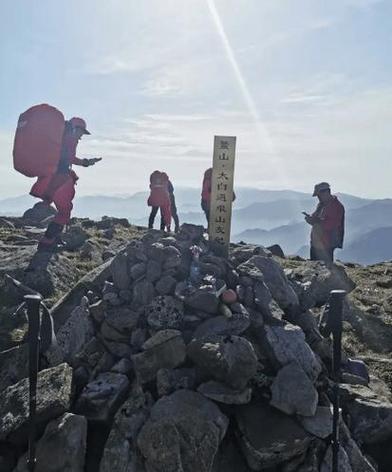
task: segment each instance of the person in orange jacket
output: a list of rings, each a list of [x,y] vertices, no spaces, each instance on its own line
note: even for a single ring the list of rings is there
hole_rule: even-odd
[[[75,195],[75,187],[78,177],[72,169],[72,165],[77,165],[85,167],[89,167],[102,159],[100,158],[86,159],[80,159],[76,157],[76,150],[78,142],[84,134],[91,134],[86,128],[86,123],[82,118],[74,117],[65,123],[60,160],[57,170],[55,174],[43,177],[39,177],[29,193],[35,197],[40,198],[49,205],[53,202],[57,210],[57,214],[53,221],[49,224],[44,236],[39,243],[38,250],[53,250],[57,245],[60,239],[60,235],[65,225],[69,223],[73,206],[72,202]]]
[[[150,195],[148,199],[148,206],[152,206],[151,212],[149,217],[148,228],[152,230],[155,218],[159,209],[161,213],[161,230],[166,229],[169,233],[171,230],[171,221],[172,217],[171,206],[171,202],[169,190],[169,178],[165,172],[155,171],[150,175]]]
[[[310,216],[304,212],[306,222],[312,226],[311,235],[311,240],[310,259],[323,261],[328,264],[334,263],[334,249],[343,247],[345,222],[345,211],[344,207],[337,197],[331,194],[331,190],[330,186],[326,181],[315,185],[313,196],[318,197],[319,203],[314,213]]]
[[[210,168],[205,171],[203,179],[201,198],[201,207],[204,212],[207,222],[207,226],[209,225],[210,211],[211,200],[212,186],[212,176],[213,168]],[[236,197],[235,193],[233,191],[233,202],[235,201]]]

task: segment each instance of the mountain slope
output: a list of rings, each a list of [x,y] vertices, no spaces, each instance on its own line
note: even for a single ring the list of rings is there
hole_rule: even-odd
[[[367,233],[357,238],[345,249],[341,253],[339,257],[344,261],[354,261],[363,264],[373,264],[392,260],[392,227],[386,227],[384,228],[378,228]]]

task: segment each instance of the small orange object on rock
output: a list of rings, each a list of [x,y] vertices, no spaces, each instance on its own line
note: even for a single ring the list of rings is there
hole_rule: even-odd
[[[237,295],[235,291],[231,289],[229,289],[224,292],[223,293],[221,297],[222,301],[227,304],[232,304],[236,302],[237,300]]]

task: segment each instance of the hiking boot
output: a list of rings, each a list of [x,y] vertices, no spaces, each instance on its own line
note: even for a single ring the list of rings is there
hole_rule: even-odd
[[[54,238],[50,239],[44,236],[39,242],[38,244],[37,251],[40,252],[54,252],[57,248],[56,238]]]

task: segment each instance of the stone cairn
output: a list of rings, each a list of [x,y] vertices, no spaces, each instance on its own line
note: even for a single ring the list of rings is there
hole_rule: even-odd
[[[340,288],[350,291],[354,287],[341,267],[327,268],[324,264],[305,262],[302,268],[284,270],[267,249],[248,245],[233,246],[228,259],[220,257],[203,235],[203,227],[184,225],[176,236],[150,230],[139,240],[133,240],[106,265],[108,276],[99,293],[88,291],[57,332],[57,344],[41,355],[47,367],[39,373],[36,421],[41,435],[37,442],[37,472],[67,471],[132,472],[242,472],[250,471],[291,472],[330,471],[332,418],[330,396],[331,343],[320,335],[313,308],[325,305],[330,289]],[[392,405],[381,399],[368,387],[368,379],[347,372],[341,388],[343,409],[340,424],[340,470],[355,472],[375,471],[377,466],[363,453],[363,447],[392,437]],[[28,418],[28,382],[26,370],[27,351],[22,346],[10,356],[7,369],[0,372],[3,392],[0,410],[0,471],[25,472]],[[190,277],[194,245],[199,247],[200,256],[197,273]]]

